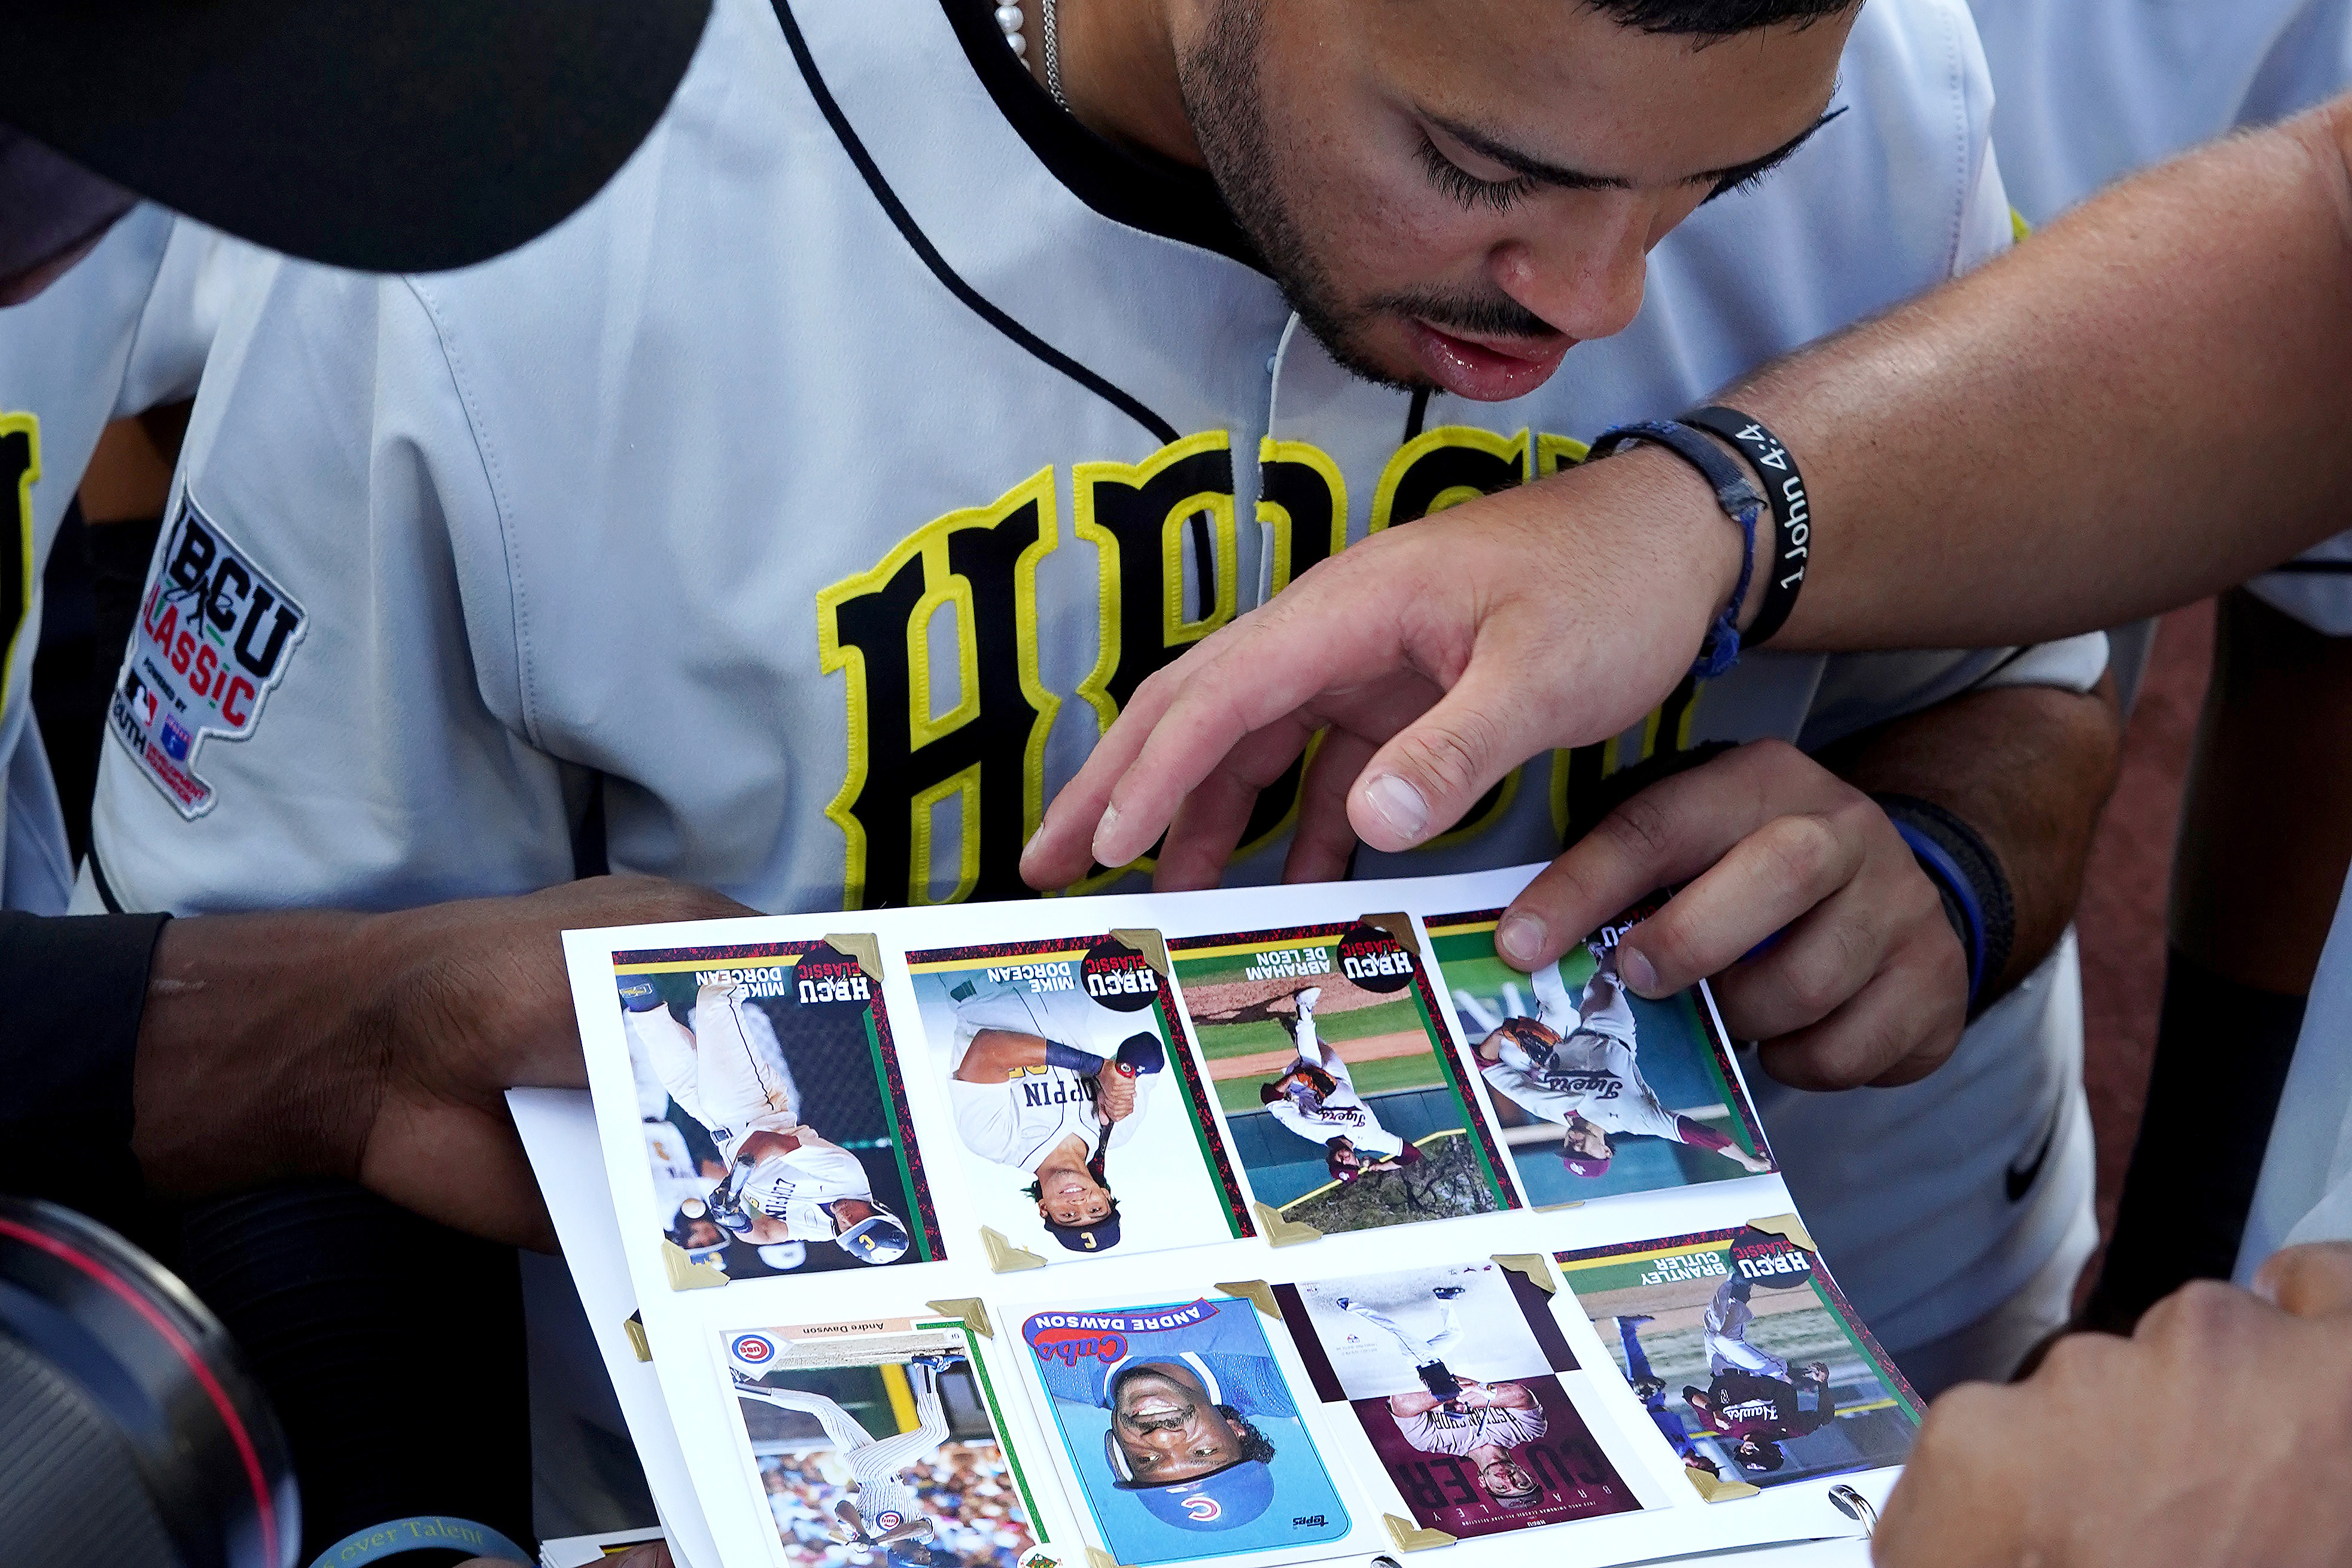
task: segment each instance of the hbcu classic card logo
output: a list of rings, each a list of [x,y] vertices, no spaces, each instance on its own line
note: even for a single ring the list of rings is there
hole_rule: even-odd
[[[215,804],[214,789],[194,772],[196,754],[208,735],[238,741],[252,734],[268,693],[276,687],[308,627],[307,613],[184,496],[147,591],[110,706],[110,730],[185,819],[194,820]]]

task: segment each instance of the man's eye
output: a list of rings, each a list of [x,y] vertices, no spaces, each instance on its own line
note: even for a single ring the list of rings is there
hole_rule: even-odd
[[[1523,175],[1503,182],[1487,181],[1469,173],[1447,158],[1425,133],[1421,139],[1419,156],[1425,172],[1433,184],[1465,208],[1475,210],[1483,205],[1497,212],[1507,211],[1534,188],[1534,181]]]

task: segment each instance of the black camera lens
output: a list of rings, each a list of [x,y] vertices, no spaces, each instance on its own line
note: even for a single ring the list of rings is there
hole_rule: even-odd
[[[111,1231],[56,1205],[0,1197],[0,1563],[16,1568],[293,1568],[301,1541],[297,1492],[284,1439],[266,1399],[222,1325],[174,1276]]]

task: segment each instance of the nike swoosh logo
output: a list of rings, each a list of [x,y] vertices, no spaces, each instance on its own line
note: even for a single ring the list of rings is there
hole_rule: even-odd
[[[2063,1103],[2053,1113],[2039,1147],[2030,1162],[2021,1166],[2013,1164],[2005,1170],[2005,1185],[2008,1200],[2013,1204],[2020,1201],[2032,1187],[2054,1143],[2063,1112]]]

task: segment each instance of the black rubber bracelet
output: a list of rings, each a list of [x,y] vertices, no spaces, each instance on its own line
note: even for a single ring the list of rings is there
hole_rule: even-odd
[[[2006,968],[2014,945],[2016,913],[2011,886],[1994,852],[1970,825],[1941,806],[1917,797],[1891,793],[1873,796],[1904,836],[1946,900],[1946,910],[1971,958],[1970,1019],[1999,998],[1986,993]]]
[[[1755,465],[1764,479],[1763,492],[1774,520],[1774,541],[1766,570],[1764,595],[1757,618],[1743,637],[1748,648],[1760,646],[1785,624],[1801,588],[1809,564],[1810,506],[1801,475],[1784,444],[1756,419],[1727,406],[1712,405],[1681,415],[1682,423],[1706,430],[1730,443]]]
[[[1727,606],[1710,626],[1691,672],[1698,679],[1711,679],[1725,674],[1737,661],[1742,643],[1736,618],[1748,595],[1756,562],[1756,523],[1766,504],[1742,469],[1699,433],[1674,422],[1643,422],[1614,427],[1603,433],[1591,446],[1586,461],[1602,460],[1631,442],[1653,444],[1670,451],[1699,472],[1714,491],[1719,507],[1743,533],[1743,559],[1737,584]]]

